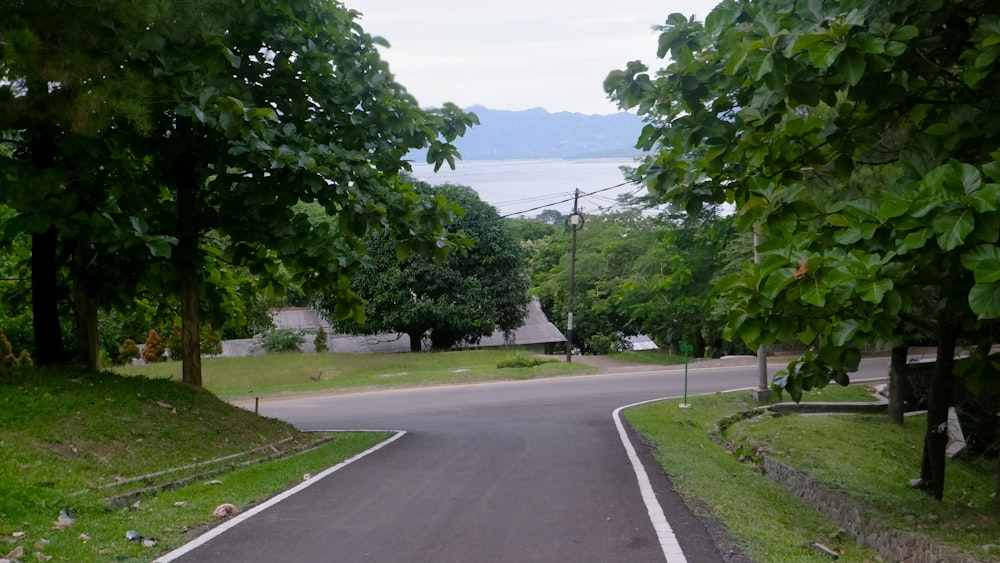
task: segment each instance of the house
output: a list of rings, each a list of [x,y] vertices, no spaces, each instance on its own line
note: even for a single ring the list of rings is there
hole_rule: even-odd
[[[322,328],[327,334],[328,351],[340,353],[389,353],[410,351],[409,336],[399,333],[388,333],[373,335],[357,335],[335,334],[330,323],[318,312],[308,307],[270,309],[269,313],[276,329],[289,329],[301,331],[306,337],[302,347],[302,352],[314,352],[314,336]],[[478,344],[468,345],[467,349],[518,347],[537,353],[543,353],[553,345],[565,342],[565,336],[545,315],[538,300],[532,298],[527,307],[527,314],[524,324],[508,337],[501,330],[481,339]],[[223,356],[244,356],[261,353],[260,338],[223,342]]]
[[[525,349],[537,353],[546,353],[546,348],[551,349],[552,345],[565,343],[566,338],[563,334],[545,315],[537,298],[532,298],[527,307],[527,316],[523,325],[514,331],[509,341],[503,331],[495,331],[492,335],[482,338],[478,344],[469,346],[469,348],[483,348],[516,347]]]
[[[655,342],[647,336],[642,334],[633,336],[629,336],[625,338],[629,345],[629,349],[636,351],[655,350],[659,349]]]

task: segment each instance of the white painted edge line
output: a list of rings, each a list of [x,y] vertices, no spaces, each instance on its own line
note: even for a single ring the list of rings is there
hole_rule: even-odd
[[[287,490],[275,496],[261,504],[226,521],[178,548],[156,559],[151,563],[167,563],[181,557],[255,515],[269,508],[295,494],[311,486],[322,479],[367,456],[385,447],[406,435],[407,431],[387,431],[396,433],[393,436],[360,453],[333,466]],[[320,432],[347,432],[342,430],[320,430]],[[387,430],[379,430],[383,433]]]
[[[626,409],[651,403],[680,398],[679,396],[672,396],[643,401],[619,407],[613,411],[612,416],[620,437],[636,476],[639,488],[651,522],[657,535],[664,556],[667,563],[686,563],[686,557],[683,553],[660,505],[656,497],[644,467],[636,452],[635,448],[629,439],[621,418],[621,411]],[[724,393],[749,390],[757,387],[740,387],[719,392]],[[860,383],[883,380],[883,377],[858,380],[851,383]]]
[[[634,471],[642,498],[647,509],[648,515],[656,533],[664,556],[667,563],[687,563],[686,558],[678,543],[675,535],[667,520],[662,508],[657,499],[647,474],[628,436],[621,418],[621,411],[627,408],[664,400],[668,398],[660,398],[623,406],[615,409],[612,415],[620,437]]]

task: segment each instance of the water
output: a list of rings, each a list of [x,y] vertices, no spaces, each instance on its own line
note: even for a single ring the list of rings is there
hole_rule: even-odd
[[[554,209],[566,214],[572,210],[574,190],[579,189],[581,193],[579,204],[581,212],[598,213],[616,206],[616,197],[621,194],[645,195],[645,187],[626,183],[621,166],[635,167],[635,161],[630,158],[602,158],[596,159],[494,160],[457,161],[454,172],[445,165],[435,174],[431,165],[413,164],[414,177],[433,185],[448,183],[468,186],[476,190],[484,201],[496,207],[502,216],[536,217],[543,209]]]

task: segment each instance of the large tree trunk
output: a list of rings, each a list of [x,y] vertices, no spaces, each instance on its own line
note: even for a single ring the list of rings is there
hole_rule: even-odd
[[[98,300],[91,288],[91,281],[86,266],[87,247],[84,240],[80,239],[77,243],[73,261],[74,269],[73,281],[74,308],[76,324],[77,356],[79,363],[86,369],[97,372],[100,368],[100,363],[98,331]]]
[[[413,331],[407,333],[410,340],[410,352],[422,352],[422,332]]]
[[[87,370],[96,371],[100,370],[100,349],[98,335],[98,301],[88,289],[85,284],[78,281],[74,283],[74,304],[76,324],[77,355],[79,363]]]
[[[199,249],[198,184],[199,180],[195,163],[189,155],[184,155],[175,161],[175,179],[177,183],[178,205],[178,242],[174,256],[174,263],[178,270],[181,307],[181,344],[183,352],[182,357],[182,382],[197,387],[202,387],[202,375],[200,351],[199,318],[199,288],[198,255]]]
[[[58,310],[58,284],[57,245],[58,239],[56,229],[51,229],[44,233],[37,233],[32,236],[31,271],[31,292],[35,351],[34,360],[37,365],[51,365],[65,363],[67,359],[66,349],[63,343]]]
[[[903,400],[907,386],[906,369],[907,365],[908,345],[892,346],[889,370],[889,393],[888,414],[890,421],[896,424],[903,425],[904,421],[904,407]]]
[[[182,362],[182,381],[187,384],[198,387],[202,387],[202,376],[200,346],[199,323],[198,272],[192,264],[185,264],[180,272],[181,328]]]
[[[998,455],[997,460],[996,484],[994,498],[994,508],[1000,513],[1000,455]],[[997,412],[995,421],[996,425],[995,440],[998,447],[998,451],[1000,451],[1000,412]]]
[[[957,330],[943,317],[938,323],[937,332],[937,351],[935,369],[929,390],[927,420],[921,472],[922,486],[933,496],[940,501],[943,497],[945,478],[945,452],[948,441],[948,411],[951,401],[955,349]]]

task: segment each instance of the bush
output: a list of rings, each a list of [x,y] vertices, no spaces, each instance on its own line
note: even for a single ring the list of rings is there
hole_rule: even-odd
[[[214,331],[210,323],[206,323],[202,328],[200,332],[200,343],[201,353],[204,355],[218,356],[222,354],[222,342],[221,333]]]
[[[147,335],[144,348],[142,351],[142,359],[148,363],[153,363],[165,361],[165,350],[163,344],[162,339],[155,329],[150,329]]]
[[[627,349],[628,343],[621,335],[595,334],[586,340],[586,346],[589,352],[596,355],[605,355],[621,351]]]
[[[20,367],[29,367],[33,364],[31,357],[27,350],[22,350],[20,354],[16,356],[13,352],[13,346],[7,338],[2,329],[0,329],[0,374],[14,369]]]
[[[262,336],[262,347],[268,352],[279,352],[300,351],[305,338],[301,331],[293,329],[276,329],[266,332]]]
[[[118,354],[119,359],[122,363],[127,365],[133,360],[141,357],[141,352],[134,340],[127,338],[119,349]]]
[[[183,339],[181,327],[175,322],[172,324],[170,333],[165,342],[165,346],[166,350],[169,354],[170,359],[175,360],[181,360],[183,357]]]
[[[314,345],[316,353],[322,353],[328,351],[328,336],[325,330],[321,326],[315,335],[314,340]]]
[[[557,360],[551,359],[545,359],[534,356],[528,357],[521,353],[518,353],[511,359],[498,362],[497,367],[500,368],[514,368],[535,367],[542,364],[554,362]]]

